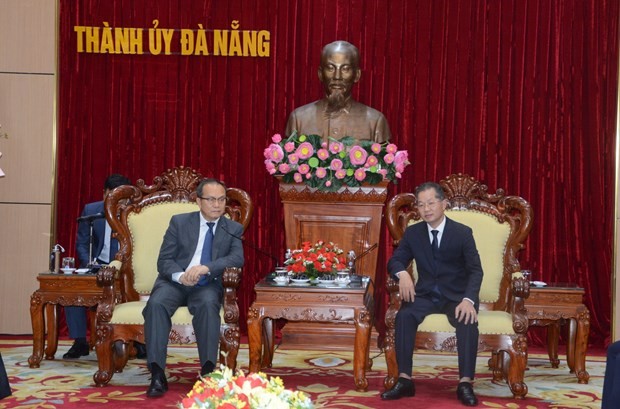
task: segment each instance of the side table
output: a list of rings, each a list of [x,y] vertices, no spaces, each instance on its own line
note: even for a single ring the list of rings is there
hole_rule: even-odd
[[[31,296],[30,309],[33,333],[33,353],[28,360],[30,368],[38,368],[43,357],[45,332],[47,332],[47,346],[45,350],[45,359],[53,360],[58,347],[58,330],[57,326],[58,316],[58,306],[83,306],[88,307],[95,306],[101,301],[102,290],[97,284],[95,275],[60,274],[42,273],[37,276],[39,287]],[[91,347],[95,344],[96,322],[95,315],[91,314],[90,325],[91,337],[90,341]]]
[[[374,323],[374,303],[370,284],[350,284],[346,286],[330,285],[278,285],[271,281],[262,280],[255,285],[256,299],[249,310],[247,319],[250,357],[249,368],[250,372],[257,372],[262,368],[271,367],[274,351],[274,332],[273,319],[283,318],[290,321],[320,323],[354,324],[355,328],[353,369],[355,386],[358,391],[367,391],[368,383],[365,374],[372,364],[369,355],[369,349],[371,329]]]
[[[590,312],[583,303],[584,289],[569,283],[555,283],[542,287],[530,286],[530,296],[524,301],[530,326],[539,326],[547,328],[547,349],[551,365],[555,368],[559,367],[558,348],[560,326],[569,323],[569,328],[567,350],[567,363],[571,373],[575,373],[579,383],[586,384],[589,380],[589,374],[586,370],[585,365],[589,334],[590,322]]]

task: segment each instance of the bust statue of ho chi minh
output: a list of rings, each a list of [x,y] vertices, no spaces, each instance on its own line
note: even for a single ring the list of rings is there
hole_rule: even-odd
[[[355,46],[345,41],[335,41],[325,46],[322,51],[321,62],[318,71],[318,76],[324,87],[325,95],[322,99],[300,107],[294,110],[289,117],[285,133],[289,135],[294,131],[308,135],[313,134],[320,135],[325,141],[329,137],[340,139],[346,136],[350,136],[360,140],[371,140],[377,142],[381,142],[389,140],[391,136],[390,130],[386,119],[382,113],[352,99],[351,93],[353,86],[361,78],[361,70],[359,66],[359,51]]]

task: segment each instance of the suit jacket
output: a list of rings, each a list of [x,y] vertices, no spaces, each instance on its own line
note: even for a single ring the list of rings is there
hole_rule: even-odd
[[[89,222],[83,221],[79,223],[78,227],[76,243],[77,251],[77,256],[80,264],[83,268],[90,263],[89,254],[90,232]],[[105,239],[104,239],[106,220],[104,218],[94,220],[93,225],[93,240],[92,257],[95,258],[99,256],[103,247]],[[104,210],[104,201],[99,201],[87,204],[86,204],[80,216],[87,216],[103,212]],[[110,261],[113,259],[115,254],[110,254]]]
[[[424,296],[430,294],[435,285],[448,300],[459,302],[465,297],[471,299],[477,307],[479,303],[479,293],[483,275],[480,259],[471,228],[446,217],[446,222],[437,256],[434,259],[428,232],[427,223],[419,223],[409,226],[406,230],[397,248],[388,263],[388,272],[393,275],[400,271],[405,270],[414,259],[418,273],[418,280],[415,284],[416,295]]]
[[[157,280],[172,281],[172,274],[185,271],[194,255],[199,240],[200,220],[199,211],[176,215],[172,217],[168,228],[164,236],[157,264],[159,274]],[[210,272],[208,282],[215,281],[221,285],[221,276],[226,267],[242,267],[244,263],[243,245],[239,238],[243,233],[243,226],[223,216],[219,219],[213,240],[212,251],[212,261],[206,264]]]

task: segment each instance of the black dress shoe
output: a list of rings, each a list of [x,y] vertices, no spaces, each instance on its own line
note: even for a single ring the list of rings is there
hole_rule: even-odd
[[[410,397],[415,396],[415,386],[412,380],[407,378],[399,377],[397,382],[392,388],[392,389],[381,394],[381,400],[394,400],[399,399],[402,397]]]
[[[204,365],[203,365],[201,369],[201,373],[200,373],[203,377],[213,372],[215,368],[215,364],[214,363],[210,361],[206,361]]]
[[[150,398],[155,398],[163,396],[168,389],[167,380],[164,373],[158,372],[157,374],[153,374],[151,378],[151,382],[149,387],[145,395]]]
[[[466,406],[477,406],[478,400],[474,393],[471,383],[467,382],[459,382],[457,389],[457,398]]]
[[[83,356],[88,356],[90,348],[88,343],[83,342],[79,342],[75,341],[71,347],[68,352],[63,355],[63,359],[75,359],[79,358]]]

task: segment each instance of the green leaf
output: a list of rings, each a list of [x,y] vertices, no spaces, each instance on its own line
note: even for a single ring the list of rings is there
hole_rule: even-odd
[[[339,142],[343,143],[343,145],[348,146],[346,147],[354,145],[356,143],[356,139],[354,137],[350,136],[344,136],[346,137],[341,138]]]
[[[321,147],[322,139],[319,135],[313,134],[311,135],[307,135],[307,140],[317,149],[319,149]]]
[[[364,181],[365,182],[373,185],[376,184],[380,183],[383,179],[382,175],[381,175],[377,173],[366,172],[366,177]]]

